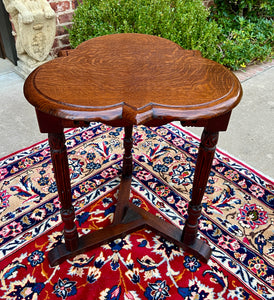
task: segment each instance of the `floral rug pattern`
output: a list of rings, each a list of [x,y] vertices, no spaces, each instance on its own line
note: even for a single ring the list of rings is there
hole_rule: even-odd
[[[118,239],[65,262],[59,266],[50,267],[47,260],[47,252],[63,240],[59,201],[53,175],[48,143],[45,141],[0,160],[0,299],[151,299],[274,299],[274,183],[224,153],[217,150],[203,202],[203,212],[199,222],[199,235],[209,243],[213,250],[212,256],[206,265],[190,254],[151,231],[141,230],[129,235],[122,239]],[[196,138],[172,124],[156,128],[134,127],[134,172],[130,202],[183,229],[192,190],[192,184],[199,142]],[[80,235],[105,227],[112,222],[119,186],[122,162],[124,129],[110,127],[94,122],[89,128],[69,130],[66,134],[66,143],[68,149],[73,202],[76,212],[76,222]]]

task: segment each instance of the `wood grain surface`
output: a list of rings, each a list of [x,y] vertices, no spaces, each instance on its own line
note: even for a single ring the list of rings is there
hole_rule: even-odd
[[[162,119],[163,121],[209,119],[228,112],[239,103],[242,93],[241,86],[234,74],[218,63],[201,57],[198,51],[185,50],[173,42],[159,37],[140,34],[115,34],[91,39],[81,44],[67,56],[57,58],[37,68],[26,80],[24,90],[26,98],[40,111],[60,118],[81,121],[104,121],[110,123],[121,118],[129,124],[147,124],[153,119]]]

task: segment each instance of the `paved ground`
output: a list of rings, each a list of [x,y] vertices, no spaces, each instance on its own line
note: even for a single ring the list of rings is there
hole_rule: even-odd
[[[226,132],[221,132],[219,138],[218,147],[228,153],[256,169],[268,177],[274,179],[274,62],[263,65],[250,67],[245,73],[242,71],[237,71],[236,74],[242,83],[243,91],[243,97],[239,105],[233,110],[228,129]],[[190,130],[197,135],[201,134],[201,128],[191,128]]]
[[[245,71],[237,71],[236,74],[242,83],[244,95],[241,102],[233,112],[228,130],[220,135],[218,147],[255,168],[262,173],[269,177],[274,178],[274,83],[274,61],[269,63],[250,67]],[[40,134],[39,132],[33,107],[24,99],[23,92],[23,79],[13,72],[13,68],[10,62],[6,60],[0,59],[0,157],[2,157],[47,138],[46,134]],[[189,130],[200,136],[201,128],[191,128]]]

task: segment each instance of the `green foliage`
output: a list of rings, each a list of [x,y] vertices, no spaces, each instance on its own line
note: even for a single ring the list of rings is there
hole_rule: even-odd
[[[273,22],[265,19],[259,19],[253,22],[242,17],[237,18],[239,25],[235,27],[236,19],[234,21],[233,27],[223,27],[223,34],[222,41],[220,44],[220,49],[222,50],[223,56],[221,60],[221,63],[235,70],[246,67],[246,65],[259,61],[263,61],[271,57],[272,53],[274,36],[273,31]]]
[[[269,1],[261,0],[215,0],[215,7],[212,7],[211,18],[217,22],[221,29],[220,42],[219,47],[222,54],[220,61],[223,64],[235,70],[246,67],[246,65],[259,61],[265,61],[273,56],[274,25],[273,20],[270,16],[273,16],[273,0]]]
[[[73,24],[69,31],[71,45],[75,47],[84,41],[97,36],[116,33],[132,33],[130,32],[149,34],[164,37],[177,43],[186,49],[200,50],[203,56],[216,61],[234,70],[242,68],[251,63],[267,60],[273,56],[274,29],[273,24],[273,0],[215,0],[215,6],[211,8],[211,12],[204,7],[201,0],[83,0],[76,9],[73,19]]]
[[[205,58],[218,59],[220,53],[217,47],[218,41],[219,29],[215,21],[208,22],[209,12],[203,5],[201,0],[103,0],[83,0],[82,5],[79,5],[73,17],[73,25],[69,32],[71,45],[75,47],[85,40],[98,36],[115,33],[141,33],[154,35],[164,37],[177,43],[186,49],[191,49],[200,50]]]
[[[244,17],[269,17],[267,18],[273,17],[274,0],[269,0],[218,0],[214,0],[218,12],[222,14],[224,14],[224,16],[236,15]]]

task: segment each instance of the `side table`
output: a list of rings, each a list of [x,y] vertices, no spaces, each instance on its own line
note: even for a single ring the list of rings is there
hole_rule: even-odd
[[[205,261],[209,259],[211,250],[208,244],[197,238],[198,220],[201,213],[201,203],[207,183],[218,138],[218,133],[227,129],[232,109],[239,103],[242,95],[241,85],[234,74],[221,65],[202,57],[199,51],[185,50],[171,41],[158,37],[140,34],[114,34],[91,39],[81,44],[67,56],[55,59],[39,67],[30,74],[24,85],[24,93],[27,100],[35,107],[40,131],[48,134],[52,160],[61,207],[61,214],[64,225],[64,233],[65,243],[54,248],[48,255],[49,261],[52,266],[59,264],[65,260],[99,245],[145,227],[149,228],[178,245],[188,250]],[[132,167],[132,125],[159,126],[175,120],[180,121],[183,126],[204,126],[196,164],[192,196],[188,209],[188,216],[183,231],[128,202],[131,187]],[[113,224],[105,228],[79,238],[74,220],[75,216],[71,198],[71,188],[66,146],[65,145],[64,128],[88,126],[90,122],[100,122],[113,126],[125,127],[123,168],[118,200]]]

